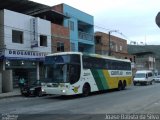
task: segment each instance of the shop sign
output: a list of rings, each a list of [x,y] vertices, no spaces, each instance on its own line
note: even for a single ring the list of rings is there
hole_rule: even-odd
[[[9,49],[5,50],[5,57],[10,57],[19,59],[17,58],[28,58],[26,59],[31,58],[43,58],[49,53],[39,52],[32,51],[28,51],[14,50]]]
[[[31,44],[31,48],[36,47],[38,47],[38,28],[37,30],[38,26],[38,18],[32,18],[30,24],[31,22],[31,34],[32,38],[30,39],[32,39]]]

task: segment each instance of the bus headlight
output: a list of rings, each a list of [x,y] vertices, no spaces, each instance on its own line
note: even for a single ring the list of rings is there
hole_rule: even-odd
[[[67,90],[62,90],[63,93],[67,92],[65,91]]]
[[[42,88],[42,92],[45,92],[44,88],[43,90]]]

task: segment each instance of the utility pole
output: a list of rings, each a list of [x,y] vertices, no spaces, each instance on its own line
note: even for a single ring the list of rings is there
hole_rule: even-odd
[[[109,34],[109,44],[108,42],[109,47],[108,52],[108,56],[111,56],[111,51],[110,40],[110,36],[111,32],[110,30],[108,36]]]
[[[116,30],[111,30],[110,32],[109,30],[108,36],[109,34],[109,38],[108,49],[109,47],[108,52],[108,56],[111,56],[111,33],[114,32],[119,32]]]

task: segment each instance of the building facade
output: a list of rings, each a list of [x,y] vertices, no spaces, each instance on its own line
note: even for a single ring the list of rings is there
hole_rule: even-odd
[[[44,68],[43,63],[45,55],[51,53],[51,22],[49,21],[34,17],[15,12],[8,10],[5,9],[0,11],[0,37],[0,52],[1,50],[0,59],[1,57],[0,66],[0,70],[3,71],[8,70],[12,70],[13,74],[13,83],[14,87],[18,87],[18,80],[21,76],[22,77],[29,82],[31,82],[34,80],[41,79],[44,75]]]
[[[113,56],[117,58],[128,59],[129,59],[133,62],[134,61],[134,57],[133,55],[129,55],[127,49],[127,41],[121,38],[111,35],[110,36],[110,43],[109,42],[109,34],[101,32],[96,32],[95,35],[95,47],[96,45],[95,49],[97,54],[108,55],[109,53],[109,48],[110,48],[110,52],[111,56]],[[110,45],[109,47],[109,43]]]
[[[136,56],[136,70],[149,70],[154,71],[156,66],[154,54],[152,53],[139,53],[135,54]]]
[[[135,55],[136,57],[135,64],[136,62],[136,69],[139,70],[147,70],[158,71],[159,73],[160,69],[160,51],[159,47],[160,47],[159,45],[128,45],[128,50],[129,54]]]
[[[43,19],[47,20],[51,22],[51,33],[52,37],[50,38],[52,38],[51,45],[52,53],[60,52],[64,52],[65,50],[65,52],[70,51],[70,32],[69,27],[65,27],[64,24],[64,20],[69,18],[63,14],[58,12],[59,11],[52,10],[52,8],[49,9],[40,11],[33,14],[33,16],[38,17],[42,19]]]
[[[66,27],[56,24],[53,24],[52,22],[52,29],[51,27],[52,37],[52,51],[53,53],[60,52],[66,52],[71,50],[70,45],[70,40],[69,35],[70,37],[69,31],[70,30]]]
[[[68,17],[67,19],[64,19],[63,24],[63,26],[68,27],[70,31],[70,50],[73,51],[78,51],[82,52],[95,53],[94,35],[94,20],[93,16],[90,15],[72,7],[68,5],[64,4],[60,4],[60,5],[53,6],[53,10],[54,10]]]

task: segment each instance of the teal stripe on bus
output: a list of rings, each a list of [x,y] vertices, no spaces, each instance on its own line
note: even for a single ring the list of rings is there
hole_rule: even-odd
[[[95,69],[91,69],[91,71],[96,83],[99,90],[104,90],[104,89],[101,79],[97,70]]]
[[[109,88],[108,85],[107,81],[104,75],[103,70],[97,70],[101,81],[104,89],[108,89]]]

